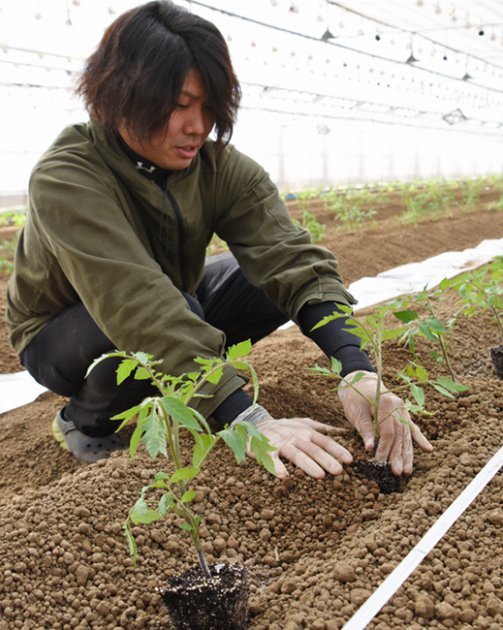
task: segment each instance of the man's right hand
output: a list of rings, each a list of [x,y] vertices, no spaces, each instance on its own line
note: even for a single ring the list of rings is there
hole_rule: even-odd
[[[323,479],[327,472],[334,475],[342,474],[343,470],[342,464],[351,464],[353,459],[350,452],[326,434],[345,432],[345,429],[341,429],[307,418],[289,418],[275,419],[268,415],[266,415],[255,423],[256,428],[269,439],[271,445],[276,447],[276,451],[270,453],[274,463],[276,477],[281,479],[286,478],[289,474],[281,458],[290,461],[310,476],[316,479]],[[252,453],[248,452],[249,456],[253,457]]]

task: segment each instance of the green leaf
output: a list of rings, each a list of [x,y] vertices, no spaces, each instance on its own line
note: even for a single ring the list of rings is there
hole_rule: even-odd
[[[417,385],[413,383],[410,384],[410,389],[413,396],[416,402],[420,407],[424,407],[425,398],[425,394],[423,389]]]
[[[124,359],[119,365],[116,371],[116,375],[117,385],[119,385],[128,378],[137,365],[137,361],[130,359]]]
[[[135,380],[147,380],[153,377],[150,371],[146,368],[142,366],[141,366],[137,368],[137,369],[134,376]]]
[[[153,481],[149,484],[148,488],[150,489],[155,488],[167,488],[166,480],[168,476],[167,473],[157,473]],[[165,477],[160,477],[160,474],[165,475],[167,476]]]
[[[131,436],[129,444],[129,451],[131,459],[134,459],[140,442],[143,435],[143,428],[137,424]]]
[[[313,367],[307,368],[305,369],[309,372],[321,376],[333,378],[334,374],[330,369],[320,366],[316,363]],[[337,361],[337,358],[333,360]],[[341,368],[342,370],[342,365]]]
[[[176,470],[172,475],[170,479],[170,483],[175,483],[179,481],[193,479],[199,472],[197,468],[193,467],[184,467]]]
[[[170,509],[172,509],[175,503],[174,496],[170,493],[164,493],[159,500],[157,508],[158,513],[163,517],[165,516]]]
[[[223,439],[226,444],[232,451],[237,463],[243,462],[245,458],[248,439],[248,433],[245,427],[241,423],[237,423],[230,428],[219,431],[217,435]]]
[[[277,448],[270,444],[268,439],[261,434],[260,438],[253,436],[250,442],[250,450],[254,455],[259,463],[270,473],[274,475],[275,469],[272,458],[269,453],[277,451]]]
[[[141,405],[136,405],[126,410],[111,417],[112,420],[121,420],[126,419],[128,420],[140,411],[142,407]]]
[[[197,431],[201,431],[201,427],[197,419],[194,411],[186,404],[181,400],[172,396],[166,396],[160,399],[160,403],[169,416],[171,417],[184,427],[190,430]]]
[[[167,458],[167,429],[163,418],[159,416],[156,408],[154,407],[146,418],[142,426],[144,433],[141,439],[145,446],[151,458],[154,459],[161,453]]]
[[[223,375],[223,370],[222,368],[218,368],[218,369],[211,373],[207,375],[206,376],[206,380],[212,384],[217,385],[220,381]]]
[[[130,516],[131,520],[135,525],[140,524],[149,524],[161,518],[161,516],[156,510],[149,508],[144,498],[140,497],[135,504],[130,512]]]
[[[340,374],[342,370],[342,362],[334,357],[330,357],[330,368],[332,372],[338,375],[340,375]]]
[[[135,415],[140,413],[142,407],[141,405],[137,405],[119,414],[115,415],[110,419],[116,421],[123,420],[119,426],[116,430],[116,432],[120,432],[125,426],[129,424],[131,420]]]
[[[233,360],[232,365],[235,369],[244,371],[249,369],[249,364],[245,362],[238,361],[234,361]]]
[[[386,341],[389,340],[394,339],[401,336],[405,332],[407,331],[407,327],[403,326],[401,327],[400,327],[388,329],[383,330],[382,335],[382,341]]]
[[[346,313],[334,311],[333,313],[324,317],[316,324],[311,328],[311,332],[318,329],[337,319],[347,317]],[[340,304],[341,311],[343,310]],[[349,310],[352,311],[351,307]]]
[[[191,532],[194,528],[193,527],[190,523],[184,522],[186,523],[179,524],[179,528],[183,530]]]
[[[398,319],[404,323],[408,323],[417,319],[418,317],[418,313],[414,311],[407,309],[405,310],[393,312],[393,315]]]
[[[195,418],[199,421],[200,425],[202,425],[204,429],[208,434],[212,433],[210,428],[206,420],[202,414],[196,410],[191,408],[190,408]]]
[[[365,372],[357,372],[351,379],[351,381],[346,381],[345,377],[344,379],[343,377],[343,383],[346,384],[354,385],[356,384],[366,376]]]
[[[244,341],[237,344],[231,345],[227,350],[227,356],[228,360],[234,361],[235,360],[243,357],[248,355],[252,348],[252,344],[250,339]]]
[[[95,359],[88,368],[86,372],[85,377],[86,378],[88,377],[90,372],[100,363],[109,358],[115,357],[116,358],[122,358],[126,356],[126,353],[123,351],[114,350],[116,351],[106,353]]]
[[[182,503],[188,503],[192,501],[195,497],[196,495],[196,491],[192,489],[189,489],[191,490],[187,490],[182,496],[181,499]]]
[[[133,565],[135,565],[137,560],[137,546],[136,541],[128,525],[128,521],[123,524],[123,529],[128,545],[129,551],[132,561]]]
[[[199,469],[202,463],[207,456],[210,451],[215,443],[216,439],[215,435],[208,434],[204,434],[195,433],[194,436],[195,442],[192,455],[192,466]]]
[[[442,376],[437,379],[436,382],[449,391],[455,393],[457,393],[469,390],[469,387],[457,382],[452,380],[451,378]]]

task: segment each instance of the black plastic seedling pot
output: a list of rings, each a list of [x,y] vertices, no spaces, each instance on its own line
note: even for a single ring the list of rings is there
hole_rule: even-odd
[[[247,629],[248,603],[247,569],[243,566],[236,564],[214,564],[210,566],[211,579],[206,578],[199,566],[192,567],[184,573],[168,580],[168,586],[159,591],[162,599],[167,608],[172,623],[177,630],[243,630]]]
[[[494,347],[490,349],[492,363],[496,373],[499,378],[503,378],[503,345],[499,345],[501,346]]]

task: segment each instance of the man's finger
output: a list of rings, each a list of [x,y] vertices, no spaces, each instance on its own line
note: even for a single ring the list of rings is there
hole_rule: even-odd
[[[325,433],[347,433],[347,429],[342,427],[338,427],[317,421],[310,418],[299,418],[302,422],[306,424],[311,428],[315,429],[320,432]]]
[[[404,433],[403,450],[403,475],[411,475],[413,468],[413,443],[412,438],[411,431],[409,427],[407,427]]]
[[[375,456],[375,460],[380,463],[387,462],[394,444],[395,436],[394,420],[392,418],[391,421],[382,423],[380,429],[379,441]]]
[[[433,446],[422,433],[415,423],[411,423],[411,431],[413,440],[417,444],[419,448],[425,452],[430,452],[433,450]]]
[[[277,453],[272,455],[272,459],[274,467],[274,474],[276,478],[281,479],[286,479],[289,475],[288,470],[280,459]]]
[[[360,435],[364,443],[365,449],[368,452],[373,452],[375,445],[375,438],[372,419],[369,411],[365,407],[359,406],[355,408],[348,407],[346,411],[346,416],[350,423],[353,425]]]
[[[289,460],[295,465],[303,470],[310,476],[316,479],[323,479],[325,476],[325,472],[314,460],[292,443],[287,443],[281,449],[280,454]]]
[[[306,454],[326,471],[333,475],[337,475],[343,472],[342,466],[337,459],[314,442],[300,438],[297,438],[295,442],[298,449]]]
[[[345,448],[333,440],[332,438],[316,432],[311,436],[311,441],[319,446],[340,462],[344,464],[350,464],[353,460],[351,453]]]
[[[389,463],[393,474],[398,476],[402,474],[403,468],[403,459],[404,437],[404,432],[405,426],[400,424],[396,429],[392,446],[389,456]]]

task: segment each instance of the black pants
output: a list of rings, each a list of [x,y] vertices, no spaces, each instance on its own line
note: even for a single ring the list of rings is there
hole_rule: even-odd
[[[148,381],[139,381],[129,378],[117,387],[115,371],[119,360],[112,357],[98,364],[86,379],[85,374],[92,361],[103,354],[115,350],[112,343],[102,332],[80,302],[54,317],[21,354],[22,363],[34,378],[51,391],[70,398],[65,410],[65,417],[73,421],[79,430],[89,435],[99,436],[111,434],[118,426],[110,417],[140,402],[155,391]],[[233,256],[228,253],[208,258],[203,279],[195,296],[184,294],[190,309],[200,317],[226,334],[227,346],[250,338],[253,343],[269,334],[288,319],[262,292],[254,287],[246,280]]]

